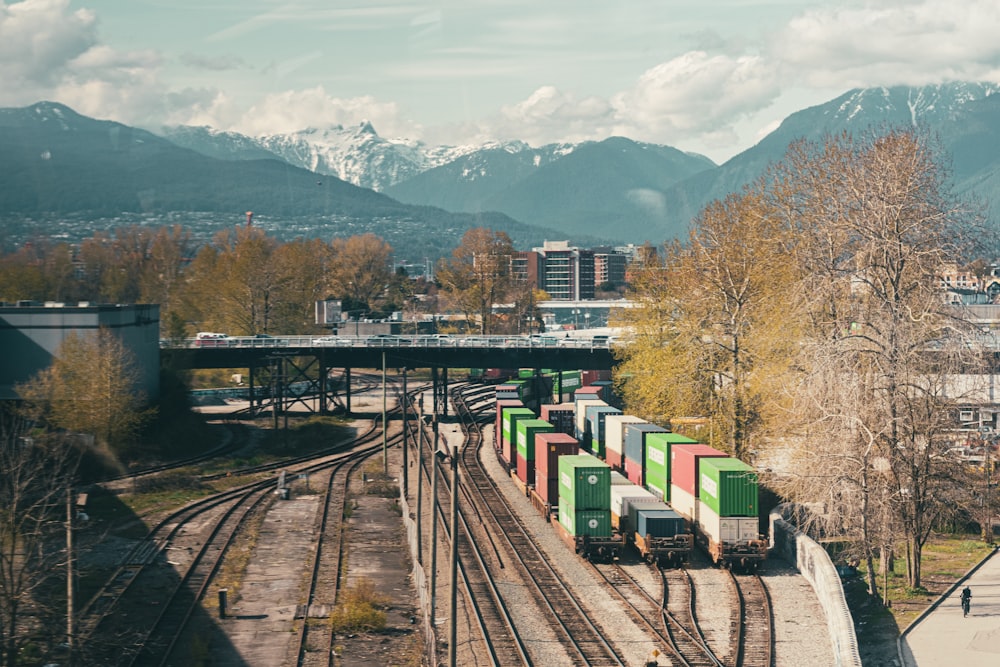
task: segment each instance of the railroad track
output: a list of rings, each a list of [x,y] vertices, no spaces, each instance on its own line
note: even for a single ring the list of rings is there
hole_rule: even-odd
[[[773,648],[774,638],[770,597],[761,577],[757,574],[739,574],[730,570],[739,618],[737,630],[737,647],[735,667],[773,667]]]
[[[464,432],[475,441],[475,447],[467,446],[462,449],[461,464],[465,471],[464,482],[469,486],[471,495],[487,530],[508,546],[506,551],[514,562],[519,563],[520,569],[533,588],[533,594],[554,622],[554,630],[572,660],[577,664],[597,666],[602,665],[624,665],[623,660],[599,628],[588,616],[579,602],[552,567],[547,559],[520,522],[479,460],[479,450],[482,445],[480,423],[463,399],[461,392],[452,392],[457,412],[462,416]],[[468,435],[475,430],[480,432],[480,437]]]
[[[198,606],[225,553],[252,511],[263,506],[276,487],[276,480],[271,478],[251,482],[195,502],[173,513],[150,530],[145,538],[129,552],[116,572],[79,614],[79,633],[88,664],[117,665],[164,664],[191,615]],[[282,463],[290,473],[315,473],[340,465],[342,460],[358,456],[357,451],[342,451],[353,448],[373,454],[382,449],[378,437],[381,433],[374,421],[366,432],[349,443]],[[149,606],[162,605],[155,619],[150,621]],[[185,562],[168,562],[164,554],[169,545],[172,556]],[[273,466],[263,466],[240,473],[260,472]],[[168,601],[164,603],[150,593],[157,593]],[[210,530],[205,538],[203,529]]]

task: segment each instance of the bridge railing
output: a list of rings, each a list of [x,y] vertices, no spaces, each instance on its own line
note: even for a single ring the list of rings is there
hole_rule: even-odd
[[[499,336],[391,335],[380,334],[367,336],[302,336],[248,337],[161,339],[160,348],[221,349],[244,348],[266,349],[270,348],[307,347],[313,348],[330,347],[393,348],[415,347],[432,348],[460,347],[465,348],[504,348],[527,349],[550,348],[591,349],[608,349],[611,344],[607,338],[564,337],[550,336]]]

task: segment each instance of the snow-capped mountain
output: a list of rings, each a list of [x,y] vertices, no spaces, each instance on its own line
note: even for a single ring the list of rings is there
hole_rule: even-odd
[[[429,146],[419,141],[403,139],[388,139],[381,137],[370,123],[365,122],[348,128],[338,124],[325,128],[309,128],[289,134],[267,134],[252,137],[205,127],[179,126],[163,128],[163,135],[174,143],[220,159],[255,159],[266,155],[317,173],[335,176],[352,184],[378,191],[483,148],[479,146]],[[508,149],[514,151],[528,149],[527,145],[520,142],[509,142]]]

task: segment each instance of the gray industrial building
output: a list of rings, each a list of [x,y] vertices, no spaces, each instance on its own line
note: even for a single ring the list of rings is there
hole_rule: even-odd
[[[140,375],[140,386],[136,388],[152,400],[159,396],[159,327],[160,323],[159,304],[92,304],[85,302],[74,304],[23,301],[16,304],[0,303],[0,401],[18,398],[13,387],[30,379],[40,371],[50,366],[64,339],[71,333],[86,335],[103,327],[115,333],[126,347],[133,352]]]

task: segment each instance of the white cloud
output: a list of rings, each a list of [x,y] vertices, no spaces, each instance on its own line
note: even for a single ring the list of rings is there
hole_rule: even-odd
[[[7,5],[0,2],[0,80],[4,81],[3,90],[10,94],[22,87],[37,89],[57,83],[70,69],[70,63],[84,54],[96,44],[95,16],[87,10],[69,11],[69,0],[25,0]]]
[[[308,128],[321,128],[339,124],[346,126],[355,125],[367,119],[381,136],[419,136],[419,127],[405,120],[396,104],[381,102],[370,96],[345,99],[329,96],[322,86],[300,91],[288,91],[267,96],[260,102],[237,113],[232,105],[223,105],[217,102],[214,108],[220,117],[209,123],[215,127],[232,130],[251,135],[292,132]],[[202,112],[207,119],[210,115],[211,109],[206,109]]]

